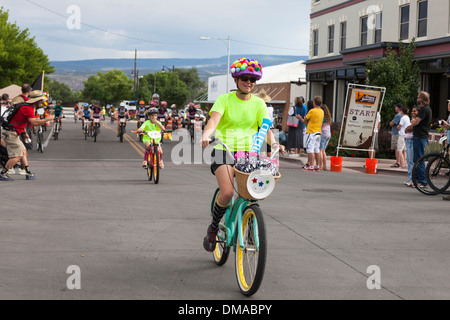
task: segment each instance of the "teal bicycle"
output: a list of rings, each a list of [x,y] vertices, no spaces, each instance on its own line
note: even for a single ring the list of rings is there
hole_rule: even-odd
[[[219,266],[223,266],[227,261],[232,247],[235,254],[235,273],[239,288],[242,294],[246,296],[251,296],[257,292],[263,280],[265,270],[267,255],[267,244],[265,224],[262,211],[259,206],[258,201],[264,199],[254,194],[249,193],[245,185],[250,178],[256,175],[246,174],[235,169],[235,175],[237,187],[237,197],[232,199],[232,202],[224,215],[219,225],[216,247],[213,253],[214,261]],[[275,182],[282,176],[279,174],[274,178],[268,171],[264,178],[272,181],[272,190],[264,192],[263,196],[267,197],[273,189]],[[214,205],[219,194],[219,187],[214,194],[211,204],[211,216],[213,212]],[[234,157],[226,145],[217,139],[213,139],[210,144],[215,143],[219,143],[225,147],[230,156]],[[279,151],[276,149],[272,157]]]

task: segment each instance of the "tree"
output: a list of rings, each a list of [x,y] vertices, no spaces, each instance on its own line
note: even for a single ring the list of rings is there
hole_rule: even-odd
[[[416,46],[414,38],[409,45],[400,42],[398,52],[392,48],[392,44],[388,44],[385,56],[377,61],[369,59],[366,65],[367,78],[366,85],[386,87],[386,91],[381,114],[381,124],[386,127],[395,115],[394,104],[401,103],[411,109],[415,104],[420,82],[420,68],[418,64],[414,59],[414,54]]]
[[[156,91],[159,95],[161,101],[166,101],[170,108],[170,105],[175,104],[178,106],[183,106],[188,100],[189,92],[185,83],[180,78],[177,72],[173,72],[167,73],[159,72],[157,73],[144,75],[142,79],[140,79],[139,92],[139,98],[147,102],[151,100],[152,93],[156,83]]]
[[[196,68],[192,68],[190,69],[175,69],[175,71],[179,76],[179,77],[186,85],[186,87],[189,92],[188,101],[192,101],[206,91],[206,86],[205,82],[201,81]]]
[[[53,80],[46,78],[44,85],[44,90],[49,92],[49,94],[52,100],[60,100],[64,103],[71,103],[80,101],[80,92],[76,91],[72,91],[66,84]]]
[[[81,92],[84,99],[89,101],[94,100],[98,100],[102,105],[111,104],[117,104],[124,100],[130,100],[134,99],[133,92],[133,80],[131,79],[122,71],[115,69],[106,73],[98,72],[98,74],[89,77],[87,81],[84,82],[84,90]]]
[[[28,29],[22,30],[14,23],[8,22],[9,15],[8,11],[4,11],[3,7],[0,7],[0,88],[8,86],[12,84],[22,85],[24,83],[32,84],[36,78],[40,75],[43,70],[48,74],[54,72],[54,67],[51,66],[47,56],[42,49],[37,46],[34,37],[30,37]]]

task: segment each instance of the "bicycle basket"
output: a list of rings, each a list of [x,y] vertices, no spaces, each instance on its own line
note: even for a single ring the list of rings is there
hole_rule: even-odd
[[[250,200],[263,200],[269,196],[274,189],[276,183],[281,176],[280,172],[277,176],[273,176],[270,172],[262,170],[257,170],[251,173],[245,173],[234,168],[237,188],[237,192],[242,198]]]

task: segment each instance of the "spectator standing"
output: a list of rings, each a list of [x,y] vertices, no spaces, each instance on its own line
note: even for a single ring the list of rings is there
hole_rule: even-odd
[[[391,128],[392,126],[391,133],[391,149],[395,151],[396,161],[396,162],[392,167],[398,168],[401,167],[402,161],[402,152],[398,150],[399,131],[397,127],[400,122],[400,120],[402,117],[400,110],[403,106],[400,102],[394,105],[394,106],[396,114],[393,119],[390,123]]]
[[[26,179],[29,180],[34,179],[34,174],[29,171],[27,157],[27,151],[20,138],[21,135],[24,131],[26,126],[30,123],[35,126],[42,125],[54,118],[53,116],[45,119],[39,119],[35,118],[35,109],[40,106],[42,101],[46,100],[46,98],[41,91],[37,90],[30,93],[30,98],[25,105],[21,106],[10,122],[14,129],[7,131],[5,129],[5,141],[8,154],[10,158],[6,164],[4,169],[0,172],[0,181],[12,181],[12,179],[8,176],[7,171],[20,161],[26,172]]]
[[[293,155],[298,156],[300,155],[300,148],[303,148],[303,127],[304,125],[300,120],[297,127],[289,127],[288,132],[288,149],[293,149]],[[304,113],[303,102],[300,97],[296,97],[294,106],[292,106],[289,112],[290,116],[294,115],[298,119],[302,118],[306,115]]]
[[[378,139],[379,131],[381,127],[381,116],[379,112],[377,112],[377,114],[373,132],[373,141],[374,141],[372,150],[369,149],[369,158],[374,159],[375,157],[375,150],[379,149],[378,148]]]
[[[441,122],[440,127],[442,127],[446,129],[447,135],[447,143],[450,143],[450,115],[449,113],[447,120],[448,121],[442,120],[442,124]],[[443,196],[443,200],[447,200],[448,202],[450,199],[450,195],[445,195],[447,196]],[[450,113],[450,100],[447,100],[448,104],[448,110]]]
[[[412,171],[414,164],[414,152],[412,138],[413,140],[413,133],[411,132],[406,132],[406,128],[410,125],[411,122],[408,123],[404,125],[405,133],[406,158],[408,169],[408,180],[404,184],[409,187],[414,186],[412,182]],[[417,115],[418,111],[417,107],[413,107],[411,111],[411,116],[413,120]]]
[[[4,115],[5,119],[7,117],[7,113],[4,113],[9,110],[10,104],[9,95],[5,93],[1,96],[0,107],[0,116],[3,115]]]
[[[13,99],[13,104],[27,102],[25,101],[29,100],[29,96],[32,90],[31,86],[28,84],[23,84],[21,91],[22,93],[18,96]]]
[[[424,91],[420,91],[417,98],[417,102],[419,106],[418,113],[416,117],[411,121],[411,125],[407,127],[406,132],[410,132],[412,129],[413,135],[414,163],[421,157],[424,155],[425,148],[426,144],[427,146],[430,127],[432,116],[432,112],[430,106],[430,98],[428,93]],[[425,174],[425,164],[423,160],[419,165],[417,169],[417,181],[420,185],[421,188],[425,188],[427,185]]]
[[[9,95],[5,93],[1,96],[0,105],[0,116],[2,116],[6,119],[9,113],[8,111],[10,106]],[[0,144],[1,146],[5,146],[3,139],[3,138],[1,135],[1,126],[0,128]]]
[[[409,110],[406,106],[402,106],[400,110],[402,115],[402,117],[398,126],[397,127],[399,131],[398,149],[401,151],[402,155],[402,159],[401,167],[406,169],[407,165],[407,161],[406,156],[407,156],[405,140],[406,133],[405,130],[410,124],[410,119],[408,115]]]
[[[321,108],[324,112],[324,116],[322,125],[321,130],[320,151],[321,156],[320,157],[321,160],[319,166],[321,171],[327,171],[327,158],[326,149],[329,143],[331,136],[331,122],[332,124],[331,115],[329,109],[326,104],[322,104]]]
[[[308,171],[320,171],[320,147],[321,129],[323,121],[324,116],[324,112],[321,108],[322,102],[322,97],[316,96],[313,100],[313,109],[310,110],[305,117],[299,116],[300,120],[307,125],[306,132],[306,146],[308,157],[308,167],[304,167],[303,170]],[[314,160],[316,165],[314,167]]]
[[[269,117],[272,122],[271,128],[269,129],[273,130],[274,126],[274,118],[273,113],[274,115],[274,110],[273,106],[269,103],[272,99],[266,92],[263,88],[256,96],[260,98],[265,102],[269,116]],[[271,147],[269,143],[266,144],[267,153],[267,157],[271,157]]]

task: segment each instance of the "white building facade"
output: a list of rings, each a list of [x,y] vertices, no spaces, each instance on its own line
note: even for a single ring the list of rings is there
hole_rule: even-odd
[[[446,100],[450,98],[450,0],[312,0],[309,59],[306,63],[306,74],[308,82],[308,98],[319,94],[332,111],[334,121],[341,122],[347,84],[363,82],[365,78],[365,63],[370,55],[373,59],[382,58],[389,42],[396,49],[400,41],[408,44],[414,37],[417,46],[415,56],[421,68],[421,89],[430,92],[434,118],[443,118],[446,114]]]

